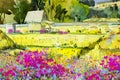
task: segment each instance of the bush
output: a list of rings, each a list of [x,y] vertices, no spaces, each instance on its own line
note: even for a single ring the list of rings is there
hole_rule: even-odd
[[[77,17],[77,21],[82,21],[87,18],[87,16],[89,12],[88,6],[86,5],[84,5],[76,1],[75,1],[71,7],[71,9],[70,14],[71,18],[75,19],[75,17]]]

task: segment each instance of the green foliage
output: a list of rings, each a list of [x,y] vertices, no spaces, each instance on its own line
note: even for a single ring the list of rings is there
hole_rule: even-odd
[[[45,5],[46,0],[32,0],[31,2],[31,6],[32,10],[43,10]]]
[[[4,0],[0,0],[0,24],[4,23],[5,15],[6,14],[11,14],[9,10],[10,9],[12,9],[14,4],[14,0],[6,0],[8,1]]]
[[[89,6],[95,6],[95,1],[93,0],[79,0],[79,2],[85,4]]]
[[[88,7],[89,6],[79,3],[79,1],[77,0],[68,0],[70,1],[66,0],[47,0],[45,4],[44,9],[47,19],[50,20],[60,22],[65,22],[72,21],[73,23],[73,19],[76,14],[78,14],[78,18],[82,19],[81,20],[81,21],[85,19],[89,12]],[[74,13],[75,11],[75,15]]]
[[[83,21],[87,16],[89,12],[89,9],[87,5],[84,5],[80,3],[77,1],[73,1],[73,3],[71,7],[70,14],[71,18],[73,18],[74,19],[77,14],[77,18],[80,20],[78,21]]]
[[[46,16],[48,20],[54,20],[56,13],[56,7],[57,7],[59,3],[61,3],[61,1],[55,0],[47,0],[45,4],[44,9]],[[62,4],[60,4],[60,5],[61,5]]]
[[[55,7],[54,2],[54,0],[47,0],[44,7],[44,10],[46,14],[47,19],[49,20],[53,20],[54,14],[55,16],[54,11]]]
[[[95,6],[95,1],[93,0],[89,0],[89,6]]]
[[[106,9],[106,13],[104,9],[100,9],[99,11],[99,9],[89,8],[89,13],[87,17],[88,18],[94,17],[103,18],[107,18],[108,14],[107,16],[107,11]],[[109,13],[109,12],[108,11],[108,13]]]
[[[109,18],[117,18],[119,14],[118,6],[116,9],[116,6],[111,7],[113,6],[108,6],[110,7],[106,7],[104,10],[104,14],[105,12]]]
[[[65,15],[67,12],[67,11],[64,7],[63,10],[60,4],[56,6],[55,15],[55,19],[57,19],[61,22],[62,21],[63,23]]]
[[[11,9],[11,11],[14,15],[14,20],[19,24],[25,23],[24,22],[25,18],[28,11],[30,7],[30,5],[27,0],[18,0],[15,2],[14,9]]]
[[[100,18],[120,18],[120,11],[118,6],[116,5],[118,4],[114,4],[112,7],[110,4],[110,6],[103,8],[105,9],[97,8],[89,8],[90,12],[88,16],[88,18],[90,18],[94,16]]]

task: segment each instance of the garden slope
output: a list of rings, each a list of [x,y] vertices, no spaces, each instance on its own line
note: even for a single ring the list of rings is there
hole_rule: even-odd
[[[14,48],[15,47],[15,43],[4,33],[3,34],[2,30],[0,30],[0,51],[1,49],[5,49]]]

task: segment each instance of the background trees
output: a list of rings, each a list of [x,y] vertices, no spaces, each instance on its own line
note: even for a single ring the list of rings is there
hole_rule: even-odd
[[[107,15],[109,18],[118,18],[120,14],[119,13],[119,9],[117,5],[118,4],[114,4],[113,6],[106,7],[104,10],[104,11]]]
[[[12,13],[8,10],[11,9],[12,9],[14,4],[15,4],[14,1],[15,0],[6,0],[8,1],[4,0],[0,0],[0,24],[3,24],[4,23],[5,15],[6,14],[10,14]]]
[[[89,6],[95,6],[95,1],[93,0],[79,0],[79,2],[85,4]]]
[[[28,11],[31,10],[44,10],[44,14],[47,20],[49,20],[57,22],[73,22],[73,21],[77,15],[78,21],[82,21],[87,18],[90,18],[94,16],[101,17],[105,17],[105,18],[109,17],[112,18],[116,18],[120,17],[120,15],[119,6],[117,5],[112,5],[109,7],[107,7],[104,9],[97,8],[95,9],[89,6],[94,6],[95,4],[95,0],[31,0],[31,4],[30,2],[29,4],[27,0],[15,0],[15,3],[14,0],[4,1],[6,0],[0,0],[0,23],[4,23],[5,15],[6,14],[11,14],[11,12],[14,16],[14,20],[18,23],[24,23],[24,20]],[[106,0],[109,1],[114,1],[112,0]],[[113,0],[116,1],[120,1],[120,0]]]
[[[24,23],[25,18],[27,13],[30,9],[30,5],[27,0],[16,0],[15,3],[14,7],[15,8],[11,9],[12,14],[14,14],[14,20],[19,24]]]
[[[47,0],[44,7],[44,10],[47,16],[48,21],[49,20],[52,20],[62,22],[64,22],[64,19],[66,20],[66,18],[69,18],[69,20],[72,19],[73,20],[76,14],[77,16],[78,14],[78,17],[81,21],[85,19],[89,12],[88,8],[89,7],[85,5],[78,2],[80,1],[76,0],[68,0],[70,1],[66,0]],[[65,21],[66,22],[68,21]]]
[[[84,5],[80,3],[79,2],[74,0],[72,3],[71,9],[70,12],[70,16],[73,18],[75,18],[76,15],[78,19],[78,21],[83,21],[86,17],[87,19],[87,16],[89,12],[89,7],[86,5]]]
[[[40,10],[44,9],[45,3],[47,0],[31,0],[31,10]]]
[[[47,0],[44,7],[44,10],[48,20],[53,20],[53,21],[57,20],[61,22],[65,21],[64,20],[65,15],[67,12],[66,7],[63,7],[62,3],[67,2],[67,0]]]
[[[62,6],[60,4],[56,6],[55,13],[55,17],[54,18],[59,20],[61,22],[65,21],[64,20],[65,15],[67,12],[66,8],[62,8]]]

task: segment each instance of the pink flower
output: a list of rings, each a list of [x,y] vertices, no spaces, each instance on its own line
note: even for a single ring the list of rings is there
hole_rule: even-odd
[[[13,29],[9,29],[8,32],[9,33],[13,33],[15,31]]]
[[[0,73],[4,71],[2,70],[4,69],[0,68]]]

